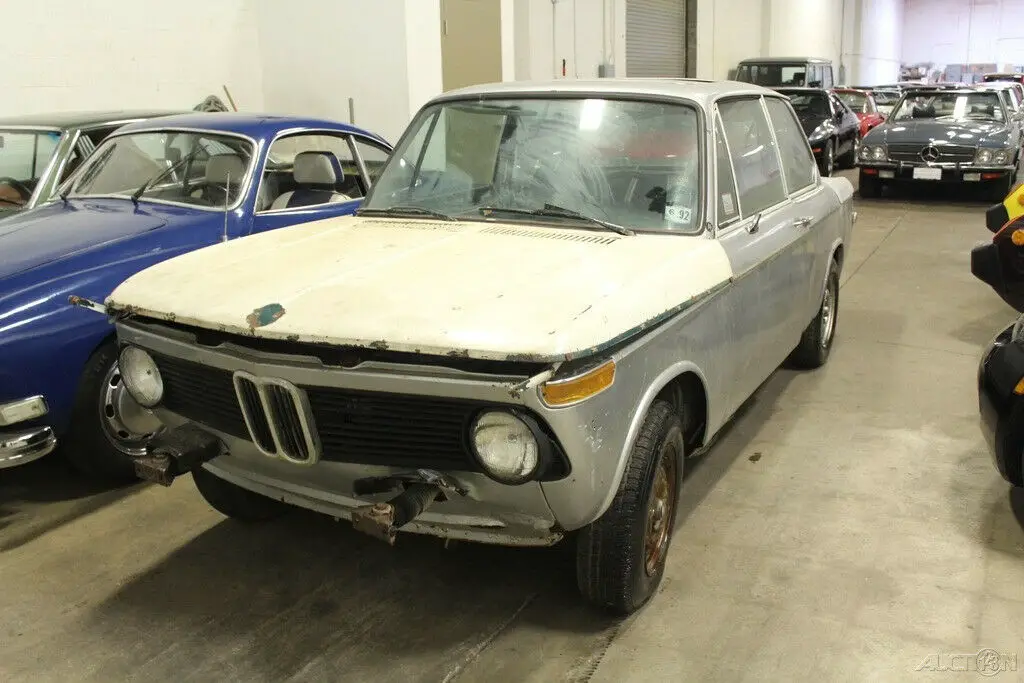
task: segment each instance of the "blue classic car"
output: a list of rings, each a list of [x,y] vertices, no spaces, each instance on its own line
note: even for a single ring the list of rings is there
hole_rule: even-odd
[[[144,452],[146,441],[161,427],[157,418],[126,395],[119,377],[113,326],[96,314],[67,304],[71,293],[102,301],[125,278],[153,264],[188,251],[280,227],[354,212],[392,151],[390,144],[379,136],[352,126],[325,120],[231,113],[194,113],[126,125],[102,142],[59,190],[54,200],[0,222],[0,468],[23,464],[46,455],[63,442],[69,461],[84,473],[108,480],[128,480],[135,476],[130,455]]]

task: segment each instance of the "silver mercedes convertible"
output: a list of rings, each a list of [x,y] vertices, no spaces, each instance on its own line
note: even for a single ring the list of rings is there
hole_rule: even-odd
[[[122,378],[131,395],[167,425],[135,463],[140,476],[165,484],[189,472],[208,503],[229,516],[247,520],[269,519],[293,504],[351,521],[356,528],[393,544],[398,531],[509,545],[549,545],[576,531],[579,588],[589,601],[625,614],[644,604],[660,583],[682,493],[686,458],[703,452],[743,402],[784,362],[815,369],[829,358],[837,324],[839,281],[854,217],[848,180],[820,177],[802,128],[785,96],[753,85],[719,81],[609,80],[479,86],[443,94],[419,110],[356,216],[307,223],[214,246],[164,262],[128,279],[100,308],[117,321]]]

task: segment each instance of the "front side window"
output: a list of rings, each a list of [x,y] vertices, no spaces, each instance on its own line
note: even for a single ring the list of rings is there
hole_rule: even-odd
[[[790,193],[796,192],[811,185],[814,181],[815,173],[815,163],[805,135],[799,122],[785,102],[778,98],[770,97],[764,99],[778,142],[787,186]]]
[[[762,107],[760,98],[743,98],[720,103],[719,109],[734,167],[743,217],[752,216],[785,200],[786,194],[779,158],[772,136],[771,129]]]
[[[205,207],[221,208],[235,204],[239,199],[253,162],[253,146],[250,141],[214,132],[150,131],[111,137],[99,146],[82,167],[79,174],[72,179],[69,195],[73,197],[98,196],[136,197],[141,200],[156,200]]]
[[[961,120],[984,120],[1002,122],[1006,120],[998,92],[911,92],[906,94],[893,110],[890,120],[897,121],[919,119],[944,121]]]
[[[369,211],[401,206],[438,212],[466,219],[489,217],[504,220],[550,218],[571,213],[637,230],[699,232],[702,201],[699,120],[695,109],[686,105],[628,100],[536,97],[439,103],[423,111],[411,125],[411,131],[386,165],[363,208]]]
[[[62,135],[59,131],[41,130],[0,129],[0,211],[25,205],[30,199],[43,173],[52,159]]]

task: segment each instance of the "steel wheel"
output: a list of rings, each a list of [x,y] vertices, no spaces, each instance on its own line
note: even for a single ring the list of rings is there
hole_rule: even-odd
[[[821,315],[821,343],[823,348],[827,348],[831,343],[835,328],[836,293],[833,279],[829,277],[826,288],[822,304]]]
[[[108,370],[100,387],[99,406],[100,418],[104,434],[113,446],[119,451],[129,456],[138,456],[145,454],[145,445],[154,435],[162,429],[162,424],[152,411],[139,405],[128,393],[122,381],[116,360]]]
[[[681,454],[675,452],[676,448],[673,442],[666,441],[662,446],[647,508],[644,543],[645,561],[645,570],[648,576],[653,576],[664,561],[672,528],[677,497],[676,484],[677,480],[676,463]]]

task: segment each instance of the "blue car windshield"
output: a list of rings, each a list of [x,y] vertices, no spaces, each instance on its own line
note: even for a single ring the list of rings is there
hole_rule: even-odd
[[[632,229],[699,233],[702,202],[700,136],[696,109],[679,104],[619,99],[530,97],[446,102],[429,107],[415,119],[363,205],[367,212],[403,207],[440,213],[469,220],[491,217],[498,220],[537,222],[538,214],[562,211]]]
[[[0,210],[22,206],[28,203],[40,179],[54,155],[62,135],[60,131],[46,130],[14,129],[0,129]]]
[[[69,192],[70,197],[103,196],[131,197],[141,191],[137,198],[202,207],[223,208],[237,203],[253,164],[253,144],[245,139],[213,132],[151,131],[110,137],[94,151],[71,181]]]

